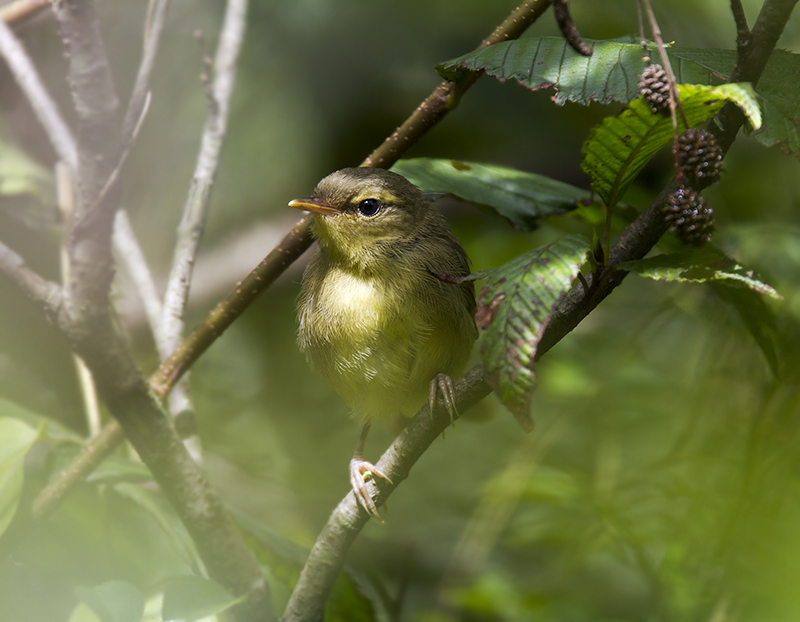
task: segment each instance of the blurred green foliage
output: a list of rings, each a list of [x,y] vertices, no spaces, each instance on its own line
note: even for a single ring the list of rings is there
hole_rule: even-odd
[[[717,217],[716,245],[757,272],[784,297],[764,302],[777,318],[778,375],[735,308],[708,285],[655,282],[633,276],[539,363],[532,409],[537,428],[527,436],[494,398],[486,399],[429,449],[391,500],[385,524],[370,521],[349,554],[347,574],[329,615],[351,602],[364,618],[433,622],[522,620],[593,621],[695,620],[794,621],[800,616],[800,450],[800,331],[800,178],[796,159],[740,135],[725,163],[722,182],[703,193]],[[513,7],[494,1],[435,0],[380,3],[361,0],[254,1],[204,248],[209,250],[265,221],[285,228],[286,201],[305,194],[330,170],[357,164],[401,122],[439,81],[433,65],[471,50]],[[309,368],[296,348],[294,307],[299,277],[297,271],[281,278],[194,366],[191,380],[206,469],[263,554],[280,604],[330,511],[348,490],[347,463],[359,429],[342,402]],[[171,509],[140,473],[109,464],[104,475],[81,486],[53,516],[34,526],[24,509],[86,428],[73,363],[65,343],[4,280],[0,284],[0,399],[0,416],[17,416],[19,406],[60,424],[47,426],[26,460],[25,490],[15,519],[0,539],[0,620],[14,622],[69,620],[82,589],[125,580],[151,599],[169,578],[198,571],[197,555]],[[124,199],[156,274],[165,271],[195,158],[205,111],[196,29],[204,32],[206,50],[213,51],[222,5],[210,0],[174,0],[152,88],[153,104],[126,171]],[[620,107],[553,105],[549,91],[534,92],[486,78],[478,82],[450,116],[407,154],[508,165],[587,189],[579,149],[593,126]],[[495,267],[572,232],[592,235],[583,218],[550,217],[535,232],[514,231],[502,220],[450,199],[440,202],[478,270]],[[736,32],[727,2],[665,0],[654,5],[666,38],[686,47],[733,47]],[[96,3],[124,102],[138,63],[145,2]],[[58,238],[46,200],[38,218],[18,219],[11,209],[0,209],[0,237],[47,277],[58,279]],[[54,164],[48,145],[4,68],[0,76],[4,141],[11,141],[47,170]],[[72,119],[55,23],[40,17],[19,30],[67,117]],[[583,35],[599,39],[636,33],[634,4],[573,1],[570,9]],[[672,155],[662,154],[647,166],[622,200],[641,209],[672,175]],[[130,325],[131,340],[149,370],[155,359],[144,327]],[[374,428],[366,453],[376,459],[399,428]],[[795,16],[778,45],[797,51],[800,29]],[[549,14],[530,30],[536,36],[556,34]],[[751,24],[760,3],[744,2]],[[130,463],[130,452],[121,448],[116,464]],[[190,323],[207,309],[193,308]]]

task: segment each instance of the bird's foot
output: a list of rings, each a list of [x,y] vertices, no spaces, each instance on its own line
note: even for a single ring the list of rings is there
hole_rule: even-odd
[[[456,396],[453,382],[449,375],[443,373],[439,373],[430,381],[429,401],[430,414],[432,418],[438,392],[441,393],[442,399],[447,410],[450,416],[451,425],[454,426],[454,421],[458,413],[456,406]]]
[[[393,483],[390,478],[371,463],[354,457],[350,462],[350,479],[352,488],[356,498],[369,515],[373,516],[382,522],[383,520],[378,513],[377,508],[367,489],[365,477],[365,474],[370,474],[374,477],[379,477],[386,480],[389,484]]]

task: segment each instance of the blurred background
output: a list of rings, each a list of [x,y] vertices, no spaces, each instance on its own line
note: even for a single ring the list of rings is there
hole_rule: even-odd
[[[735,310],[710,287],[663,283],[632,277],[540,362],[532,411],[537,428],[528,436],[491,396],[432,445],[391,500],[385,524],[371,520],[349,554],[349,567],[384,619],[446,622],[458,620],[709,620],[797,620],[800,614],[800,441],[796,327],[800,310],[800,169],[796,158],[741,135],[725,161],[722,182],[703,193],[717,217],[717,245],[759,272],[785,299],[767,302],[777,317],[783,364],[775,371]],[[240,62],[226,140],[194,281],[188,326],[192,326],[254,266],[300,218],[287,201],[307,195],[319,179],[336,169],[359,164],[440,82],[433,65],[470,51],[508,15],[514,4],[487,0],[408,0],[396,4],[349,0],[251,1],[248,31]],[[192,369],[191,384],[206,468],[233,510],[278,537],[308,548],[348,487],[347,464],[360,429],[341,400],[308,366],[295,345],[295,305],[303,264],[301,260],[255,303]],[[74,587],[122,578],[151,593],[165,577],[190,571],[175,541],[131,489],[130,481],[111,468],[80,489],[55,515],[33,530],[15,524],[0,543],[0,620],[67,620],[75,604]],[[173,0],[152,85],[152,105],[125,171],[123,201],[159,283],[165,278],[205,119],[200,31],[207,53],[213,53],[225,3],[208,0]],[[593,126],[620,108],[552,104],[552,91],[531,92],[518,85],[483,77],[464,97],[459,107],[407,154],[507,165],[588,188],[579,149]],[[70,350],[5,280],[0,282],[0,408],[54,419],[70,432],[87,433]],[[54,154],[4,65],[0,77],[0,179],[27,154],[31,184],[23,193],[0,190],[0,237],[42,273],[57,280],[59,232],[51,182]],[[576,230],[591,237],[589,225],[563,216],[525,234],[467,204],[445,199],[439,205],[480,271]],[[733,48],[736,30],[726,1],[654,0],[664,39],[686,47]],[[127,101],[139,61],[146,1],[95,2],[122,103]],[[46,12],[14,25],[67,118],[73,121],[57,24]],[[583,36],[603,40],[637,32],[635,3],[572,1],[571,13]],[[139,302],[123,273],[115,286],[121,315],[146,373],[158,364]],[[31,454],[26,482],[29,495],[75,450],[51,437]],[[627,204],[644,208],[673,173],[670,153],[657,157],[624,198]],[[374,426],[365,456],[376,461],[399,429]],[[778,46],[798,52],[800,25],[795,15]],[[556,35],[549,11],[525,36]],[[761,3],[745,0],[752,25]],[[289,594],[276,587],[279,604]]]

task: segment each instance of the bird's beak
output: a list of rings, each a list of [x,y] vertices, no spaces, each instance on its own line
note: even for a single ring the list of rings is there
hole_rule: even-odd
[[[295,208],[327,216],[339,214],[340,210],[335,208],[318,198],[305,198],[290,201],[288,205]]]

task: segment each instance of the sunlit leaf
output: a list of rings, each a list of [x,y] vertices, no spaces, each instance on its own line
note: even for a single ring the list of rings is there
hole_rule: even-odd
[[[513,413],[524,429],[530,430],[532,426],[529,410],[530,400],[535,387],[534,360],[539,342],[555,305],[570,288],[589,252],[589,243],[579,236],[569,236],[545,247],[520,256],[500,268],[474,274],[474,278],[487,278],[488,282],[481,290],[478,301],[477,323],[485,332],[482,348],[483,365],[489,373],[490,382],[503,403]]]
[[[9,417],[0,417],[0,535],[4,532],[10,524],[17,509],[22,491],[24,470],[24,463],[26,455],[38,437],[38,433],[35,429],[16,419]]]
[[[404,176],[426,193],[443,193],[467,201],[505,218],[517,229],[530,230],[536,227],[536,221],[542,217],[564,213],[576,207],[579,201],[589,199],[590,192],[544,176],[500,166],[443,159],[419,158],[398,161],[391,169]]]
[[[136,586],[124,581],[109,581],[94,587],[75,587],[76,594],[81,601],[90,607],[102,622],[139,622],[143,615],[145,607],[145,599],[142,593]]]
[[[592,101],[606,103],[614,101],[626,103],[639,96],[638,87],[639,76],[645,67],[641,46],[633,43],[609,41],[585,40],[592,48],[593,54],[587,58],[574,51],[562,37],[540,37],[536,38],[525,38],[499,43],[479,49],[436,66],[438,71],[443,78],[451,80],[461,71],[467,70],[476,71],[481,70],[501,80],[514,79],[530,89],[536,90],[553,87],[557,90],[553,98],[559,106],[569,101],[587,104]]]
[[[222,586],[215,582],[199,576],[188,575],[174,578],[168,581],[165,591],[162,608],[162,614],[163,620],[181,620],[189,622],[220,613],[228,609],[237,603],[242,601],[244,597],[232,597]]]
[[[777,299],[781,298],[774,288],[765,282],[752,270],[740,264],[714,247],[690,250],[678,253],[664,254],[640,260],[624,262],[618,265],[619,268],[630,271],[655,280],[668,281],[679,281],[701,283],[714,282],[724,285],[749,289]]]
[[[594,128],[582,148],[583,158],[581,166],[590,177],[593,187],[609,206],[613,206],[621,198],[628,186],[657,151],[674,139],[671,119],[653,112],[642,98],[632,102],[619,116],[606,118],[602,123]],[[679,87],[680,96],[686,119],[690,127],[697,126],[717,113],[727,101],[735,101],[749,117],[754,128],[761,124],[751,87],[746,84],[727,84],[717,87],[694,85],[683,85]],[[679,114],[679,132],[683,132],[686,128]]]
[[[783,50],[775,50],[770,57],[756,87],[756,91],[763,108],[763,121],[762,128],[752,134],[758,141],[767,146],[778,144],[786,150],[800,156],[800,73],[800,55]],[[676,71],[676,79],[680,82],[719,82],[729,76],[737,56],[735,50],[718,50],[683,48],[670,48],[669,53]]]

